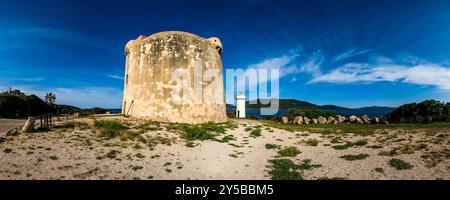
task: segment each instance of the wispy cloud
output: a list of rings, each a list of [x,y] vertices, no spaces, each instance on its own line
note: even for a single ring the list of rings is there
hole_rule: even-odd
[[[45,80],[45,78],[41,77],[16,77],[11,79],[15,80],[29,82],[39,82]]]
[[[356,56],[364,54],[369,52],[373,50],[374,49],[367,49],[361,50],[355,49],[351,49],[341,54],[336,56],[334,59],[334,61],[340,61]]]
[[[110,74],[107,74],[106,76],[113,79],[122,80],[125,78],[122,76]]]
[[[80,33],[70,31],[61,29],[46,27],[25,27],[21,28],[17,28],[6,31],[0,33],[0,41],[5,41],[1,48],[2,49],[8,49],[28,47],[33,47],[34,43],[29,42],[29,39],[48,39],[61,41],[72,44],[81,45],[87,45],[95,47],[100,48],[114,52],[119,52],[121,51],[114,47],[111,43],[104,38],[92,38]],[[14,41],[13,43],[6,41]]]
[[[327,82],[330,83],[351,83],[362,82],[371,83],[384,81],[393,82],[397,82],[429,86],[436,86],[439,90],[450,91],[450,68],[436,64],[421,64],[412,66],[400,65],[388,65],[378,64],[374,65],[357,63],[348,63],[343,66],[333,70],[330,72],[313,78],[309,83]]]

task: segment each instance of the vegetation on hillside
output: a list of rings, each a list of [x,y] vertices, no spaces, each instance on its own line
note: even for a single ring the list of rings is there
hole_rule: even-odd
[[[419,103],[415,103],[405,104],[399,107],[387,115],[388,119],[392,122],[398,122],[402,123],[419,122],[446,121],[450,121],[450,102],[446,103],[434,100],[427,100]]]
[[[0,117],[23,117],[43,114],[53,112],[52,107],[43,101],[38,97],[34,95],[20,95],[5,93],[0,93]]]

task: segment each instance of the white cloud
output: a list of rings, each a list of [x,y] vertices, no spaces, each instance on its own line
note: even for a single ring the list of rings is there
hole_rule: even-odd
[[[40,77],[17,77],[12,79],[22,81],[29,82],[39,82],[44,80],[46,78]]]
[[[371,49],[359,50],[355,49],[351,49],[339,55],[334,58],[334,61],[339,61],[347,59],[351,57],[358,56],[356,55],[361,55],[369,52],[373,50]]]
[[[398,82],[429,86],[435,86],[441,90],[450,91],[450,68],[434,64],[421,64],[412,66],[400,65],[388,65],[378,64],[373,66],[368,64],[350,63],[329,72],[329,73],[314,77],[309,83],[316,83],[320,82],[337,83],[374,82],[386,81],[391,82]]]
[[[105,75],[110,78],[121,80],[122,80],[125,78],[122,76],[109,74]]]

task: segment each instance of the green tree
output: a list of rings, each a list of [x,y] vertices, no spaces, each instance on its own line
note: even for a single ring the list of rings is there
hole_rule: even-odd
[[[46,93],[45,98],[45,102],[50,105],[54,105],[54,104],[56,100],[56,95],[54,93],[50,92],[48,93]]]

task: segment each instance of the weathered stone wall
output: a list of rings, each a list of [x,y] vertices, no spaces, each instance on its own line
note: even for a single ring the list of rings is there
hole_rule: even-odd
[[[167,122],[200,123],[211,121],[216,122],[223,122],[227,120],[224,93],[222,62],[221,58],[222,46],[218,38],[205,39],[191,33],[170,31],[154,34],[148,37],[142,36],[128,42],[125,48],[126,60],[124,91],[122,109],[122,113],[128,116]],[[174,75],[181,68],[190,74],[187,78],[174,79]],[[217,75],[212,77],[203,75],[207,70],[218,71]],[[179,90],[187,85],[193,89],[196,84],[200,89]],[[181,99],[174,101],[174,90],[178,92]]]

